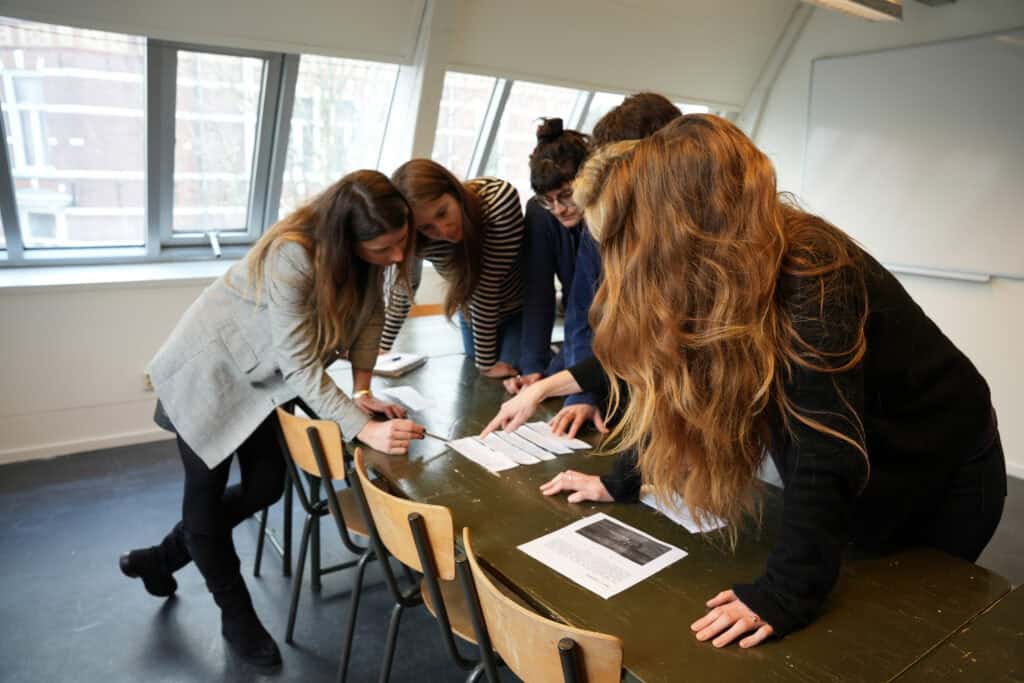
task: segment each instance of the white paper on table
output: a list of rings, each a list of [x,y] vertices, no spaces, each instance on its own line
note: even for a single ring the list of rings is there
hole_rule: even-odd
[[[535,431],[543,435],[556,440],[574,450],[590,449],[592,446],[586,442],[576,438],[572,438],[565,435],[556,435],[553,431],[548,423],[541,421],[527,423],[527,425]]]
[[[498,431],[491,434],[496,434],[502,439],[520,450],[530,454],[541,460],[547,461],[555,459],[555,455],[543,449],[513,432]]]
[[[478,437],[465,437],[449,442],[449,446],[472,461],[480,465],[489,471],[496,474],[501,471],[513,468],[518,465],[506,456],[493,450],[487,446]]]
[[[531,454],[520,449],[503,440],[503,439],[493,432],[483,439],[484,444],[493,450],[502,454],[521,465],[526,465],[538,463],[540,459]]]
[[[689,508],[678,495],[674,495],[672,506],[667,508],[660,505],[652,489],[646,489],[641,492],[640,502],[662,513],[676,524],[681,525],[693,534],[710,532],[726,526],[727,522],[716,516],[711,516],[702,527],[693,516]]]
[[[597,513],[518,547],[522,551],[587,589],[607,599],[645,579],[686,556],[685,551],[660,541],[603,513]]]
[[[558,454],[567,454],[572,453],[572,449],[562,444],[556,439],[548,437],[532,429],[528,425],[524,425],[516,429],[514,433],[545,450]]]
[[[414,387],[402,385],[403,386],[393,386],[376,389],[374,394],[380,397],[387,397],[402,404],[410,410],[416,412],[425,411],[436,407],[436,402],[423,396]]]

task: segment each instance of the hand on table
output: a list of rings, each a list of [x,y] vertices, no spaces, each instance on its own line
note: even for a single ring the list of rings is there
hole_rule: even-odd
[[[604,421],[596,406],[585,404],[577,404],[563,407],[556,416],[549,421],[553,432],[558,435],[566,434],[570,439],[574,437],[587,420],[592,420],[597,430],[603,434],[609,433]]]
[[[500,360],[497,364],[486,370],[482,370],[481,372],[485,377],[499,379],[517,375],[518,371],[512,366]]]
[[[392,455],[402,455],[408,452],[409,445],[412,440],[419,440],[424,438],[424,427],[410,420],[404,419],[393,419],[385,421],[371,421],[356,435],[361,441],[375,450]]]
[[[506,391],[510,394],[515,395],[524,388],[529,385],[534,383],[542,378],[542,374],[538,372],[525,375],[516,375],[503,381],[503,385]]]
[[[483,437],[496,430],[501,429],[508,431],[513,431],[525,423],[533,414],[544,398],[543,393],[536,390],[539,385],[535,383],[523,389],[515,396],[502,404],[499,412],[479,435]]]
[[[712,643],[717,649],[732,642],[741,635],[754,632],[738,642],[741,648],[749,648],[757,645],[773,634],[773,627],[763,621],[738,598],[732,590],[727,590],[720,593],[705,604],[711,610],[703,617],[691,624],[691,630],[695,632],[697,639],[703,641],[713,638]]]
[[[567,500],[571,503],[577,503],[586,501],[605,502],[613,502],[613,498],[607,490],[599,476],[583,474],[572,470],[567,470],[560,473],[549,481],[541,485],[540,490],[546,497],[565,491],[572,491]]]
[[[405,408],[398,404],[381,400],[369,395],[364,395],[355,399],[356,404],[365,414],[379,413],[391,418],[403,418],[407,415]]]

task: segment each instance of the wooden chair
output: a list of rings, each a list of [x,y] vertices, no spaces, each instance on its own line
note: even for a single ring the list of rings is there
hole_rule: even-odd
[[[370,533],[352,488],[335,490],[331,481],[348,480],[344,449],[340,428],[335,422],[302,418],[278,408],[277,413],[280,424],[283,450],[290,455],[289,469],[292,482],[301,506],[306,513],[293,580],[292,593],[285,641],[292,644],[296,616],[307,552],[320,518],[330,514],[334,520],[342,543],[347,550],[357,557],[353,560],[327,567],[311,567],[311,574],[321,575],[353,567],[357,568],[339,666],[338,681],[345,681],[366,565],[374,556],[372,547],[357,544],[355,539],[369,539]],[[323,501],[319,497],[319,488],[323,483],[328,493]],[[308,488],[303,486],[300,470],[306,475]]]
[[[482,664],[490,683],[500,683],[497,654],[508,668],[524,681],[551,681],[562,680],[566,683],[619,683],[622,675],[622,641],[615,636],[579,629],[544,618],[511,599],[493,583],[481,568],[471,547],[470,532],[467,527],[463,532],[463,548],[469,564],[459,563],[460,578],[466,592],[476,639],[480,647]]]
[[[391,495],[373,484],[368,477],[362,449],[356,448],[354,459],[355,476],[349,477],[358,500],[368,520],[372,547],[382,560],[381,564],[388,588],[394,600],[388,631],[386,647],[379,679],[383,683],[389,679],[401,617],[405,609],[424,604],[437,621],[442,641],[451,659],[462,669],[470,672],[470,679],[475,680],[482,672],[478,661],[463,657],[458,651],[453,634],[475,645],[471,623],[464,593],[456,582],[454,528],[450,511],[446,507],[413,502]],[[387,560],[389,554],[406,566],[422,574],[422,581],[402,590]]]

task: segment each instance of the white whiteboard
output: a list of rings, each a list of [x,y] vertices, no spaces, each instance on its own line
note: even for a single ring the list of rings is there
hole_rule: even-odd
[[[982,36],[850,56],[817,59],[813,64],[808,132],[801,198],[809,210],[826,218],[854,237],[884,264],[945,271],[1024,277],[1024,28]]]

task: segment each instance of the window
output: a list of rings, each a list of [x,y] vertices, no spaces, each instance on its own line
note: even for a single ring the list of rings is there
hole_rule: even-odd
[[[501,120],[496,137],[485,167],[485,174],[505,179],[515,185],[524,203],[533,193],[530,185],[528,159],[536,144],[536,129],[542,117],[561,117],[567,128],[573,127],[587,95],[585,91],[520,81],[516,81],[512,86]]]
[[[710,107],[698,105],[676,102],[675,104],[683,114],[690,114],[711,113]]]
[[[274,220],[352,169],[377,167],[398,76],[398,65],[354,60],[177,43],[0,17],[0,111],[5,145],[0,148],[0,205],[7,220],[0,227],[0,249],[5,264],[133,261],[174,258],[208,258],[223,246],[227,255],[240,255]]]
[[[24,248],[143,245],[145,238],[145,39],[134,36],[69,28],[0,17],[0,97],[7,148]]]
[[[347,173],[362,168],[377,168],[388,116],[398,75],[397,65],[328,57],[303,55],[300,59],[281,194],[279,216],[283,216]]]
[[[621,104],[624,99],[624,95],[602,92],[595,92],[585,117],[579,128],[579,131],[586,134],[592,134],[595,125],[602,117],[614,108]]]
[[[459,177],[465,178],[473,172],[470,167],[476,145],[484,126],[489,106],[498,78],[453,72],[448,72],[445,77],[432,156],[434,160],[446,167]]]
[[[172,232],[246,231],[249,223],[248,209],[256,144],[256,135],[265,65],[263,59],[181,50],[177,52]]]

